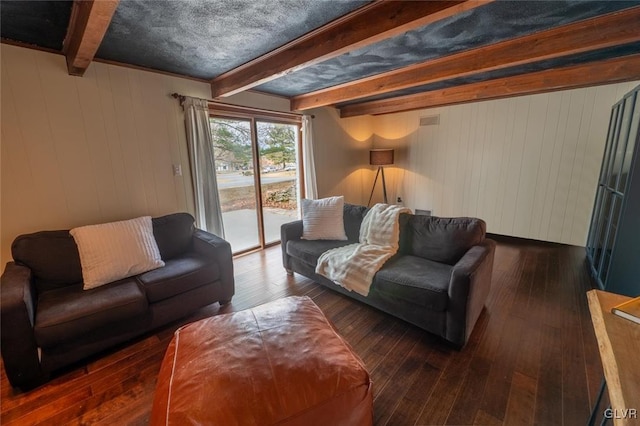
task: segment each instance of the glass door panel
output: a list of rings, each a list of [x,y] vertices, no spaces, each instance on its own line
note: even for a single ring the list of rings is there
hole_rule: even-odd
[[[605,189],[604,188],[602,196],[601,206],[599,211],[597,228],[594,239],[593,264],[595,269],[599,271],[600,262],[606,237],[607,227],[609,219],[609,213],[611,209],[611,192]]]
[[[617,119],[619,110],[619,107],[613,107],[611,113],[606,144],[605,151],[601,168],[599,180],[600,184],[606,184],[608,177],[608,168],[609,160],[613,143],[612,142],[615,132],[615,127],[617,123]]]
[[[617,139],[619,135],[620,122],[622,118],[623,104],[621,101],[614,106],[615,114],[615,121],[611,123],[612,129],[611,137],[612,137],[611,141],[607,143],[607,149],[606,160],[603,165],[602,178],[602,185],[609,186],[610,179],[613,160],[615,156],[615,152],[617,143]]]
[[[295,124],[286,124],[263,121],[256,121],[256,127],[259,156],[263,225],[265,244],[273,243],[280,240],[280,228],[282,224],[298,219],[299,215],[298,202],[299,197],[298,160],[298,150],[299,126]]]
[[[212,117],[210,123],[213,139],[217,181],[222,210],[225,239],[229,242],[234,253],[260,246],[256,197],[256,180],[254,168],[254,159],[251,134],[251,120],[231,119]]]
[[[613,202],[610,215],[609,220],[606,242],[603,248],[602,257],[602,263],[599,269],[599,278],[603,285],[606,285],[607,276],[614,242],[621,209],[622,199],[619,195],[614,194],[612,198]]]
[[[629,99],[634,99],[634,103],[631,122],[623,164],[618,187],[618,191],[623,194],[626,192],[626,187],[629,176],[638,130],[640,119],[640,96],[637,96],[637,92],[634,92],[633,96],[629,96]]]
[[[598,228],[598,221],[600,217],[601,200],[604,192],[604,188],[599,185],[597,190],[596,199],[594,204],[593,211],[588,238],[587,245],[587,251],[589,256],[593,260],[595,252],[595,248],[596,232]]]
[[[628,137],[631,118],[631,112],[633,108],[633,99],[631,96],[627,96],[624,100],[623,105],[623,118],[621,122],[615,154],[613,161],[609,186],[612,190],[616,191],[620,180],[620,175]]]
[[[619,108],[619,118],[614,136],[614,144],[612,147],[609,169],[608,180],[607,186],[615,190],[621,166],[623,156],[625,148],[626,148],[625,139],[621,138],[621,133],[628,129],[628,124],[629,116],[625,112],[626,103],[623,102]]]

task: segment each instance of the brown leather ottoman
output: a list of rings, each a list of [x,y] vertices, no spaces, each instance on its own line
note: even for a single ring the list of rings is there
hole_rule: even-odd
[[[160,370],[151,416],[151,424],[285,425],[371,425],[373,421],[371,384],[369,376],[362,362],[332,326],[318,307],[307,297],[289,297],[248,310],[209,318],[188,325],[177,330],[168,348]]]

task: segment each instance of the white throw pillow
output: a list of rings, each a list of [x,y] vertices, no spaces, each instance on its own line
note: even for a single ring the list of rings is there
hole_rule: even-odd
[[[70,233],[78,246],[85,291],[114,281],[135,275],[164,266],[153,232],[151,217],[147,216],[129,220],[95,225],[84,226],[72,229]]]
[[[311,240],[348,240],[345,232],[343,215],[344,197],[340,196],[315,200],[301,199],[303,227],[303,232],[302,239]]]

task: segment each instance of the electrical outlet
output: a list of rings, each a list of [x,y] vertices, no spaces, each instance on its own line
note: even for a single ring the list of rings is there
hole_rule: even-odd
[[[180,164],[175,164],[171,167],[173,167],[173,175],[176,176],[182,176],[182,169]]]

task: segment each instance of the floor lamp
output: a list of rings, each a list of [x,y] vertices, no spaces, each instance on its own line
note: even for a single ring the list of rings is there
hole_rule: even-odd
[[[387,196],[386,185],[383,166],[388,165],[392,165],[394,162],[394,149],[374,149],[370,151],[370,165],[377,165],[378,168],[367,207],[370,205],[371,201],[379,175],[382,174],[382,183],[383,187],[384,203],[386,204],[388,203]]]

